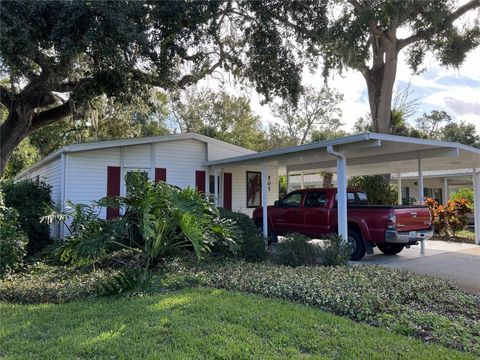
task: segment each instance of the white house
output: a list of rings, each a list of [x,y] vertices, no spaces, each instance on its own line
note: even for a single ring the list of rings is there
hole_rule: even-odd
[[[52,199],[58,205],[64,204],[68,199],[74,203],[88,203],[109,195],[125,195],[125,177],[131,171],[146,171],[150,180],[162,180],[182,188],[195,187],[201,191],[213,193],[217,183],[218,202],[227,208],[251,214],[253,207],[247,207],[247,172],[259,173],[261,166],[249,166],[239,167],[230,172],[218,170],[216,183],[214,177],[214,171],[209,172],[206,162],[256,153],[253,151],[202,135],[189,133],[176,135],[94,142],[70,145],[62,148],[41,160],[15,177],[16,181],[24,179],[36,179],[44,181],[52,186]],[[276,169],[272,169],[270,190],[268,196],[269,203],[273,203],[278,197],[278,184]],[[113,209],[104,209],[99,213],[101,218],[115,217],[118,213]],[[54,237],[62,237],[64,230],[57,226],[52,226],[51,232]]]
[[[469,169],[474,191],[475,203],[480,205],[480,150],[462,144],[371,133],[367,133],[258,153],[198,134],[188,134],[76,144],[65,147],[48,156],[17,176],[15,180],[40,178],[52,185],[54,202],[63,204],[68,200],[77,203],[85,203],[99,199],[107,195],[125,195],[125,176],[132,171],[144,171],[151,180],[162,180],[180,187],[195,187],[201,191],[214,194],[215,204],[251,215],[254,207],[263,206],[263,233],[268,234],[267,207],[278,199],[278,176],[305,174],[335,173],[334,181],[338,189],[338,204],[337,208],[338,234],[347,239],[348,229],[346,184],[348,176],[383,174],[398,174],[415,172],[416,180],[417,199],[423,199],[425,188],[424,174],[430,171],[460,171],[457,169]],[[475,206],[476,243],[480,245],[480,206]],[[108,218],[118,215],[112,208],[99,214],[102,218]],[[310,179],[303,177],[305,187],[320,180],[314,177]],[[63,236],[63,229],[52,229],[52,236]]]

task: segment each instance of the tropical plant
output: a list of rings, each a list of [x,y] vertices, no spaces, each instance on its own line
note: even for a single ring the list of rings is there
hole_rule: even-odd
[[[432,217],[432,223],[436,232],[442,235],[448,236],[452,235],[455,236],[460,231],[465,229],[468,223],[468,215],[472,213],[473,206],[467,199],[461,198],[449,201],[446,206],[440,204],[435,200],[431,198],[426,198],[425,205],[429,207]]]
[[[59,221],[63,222],[71,234],[57,252],[63,260],[79,265],[96,262],[109,252],[123,248],[132,249],[141,249],[144,256],[145,268],[149,268],[160,259],[185,248],[192,248],[199,259],[215,246],[223,248],[232,253],[238,252],[238,246],[233,239],[233,222],[221,218],[218,210],[200,193],[191,188],[181,189],[162,182],[152,183],[139,173],[134,173],[126,179],[128,194],[124,197],[106,197],[90,205],[80,204],[75,205],[70,203],[70,209],[66,212],[53,211],[50,215],[44,218],[45,222]],[[126,209],[122,217],[109,221],[98,218],[100,208],[106,206]]]

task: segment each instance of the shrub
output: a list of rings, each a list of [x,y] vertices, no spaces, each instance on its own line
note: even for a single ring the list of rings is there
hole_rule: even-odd
[[[398,198],[396,186],[389,183],[385,176],[379,175],[375,175],[373,176],[363,176],[353,177],[349,180],[348,185],[350,187],[359,189],[365,192],[370,204],[381,205],[393,205],[397,204]]]
[[[61,266],[52,266],[42,263],[35,263],[22,271],[15,273],[9,274],[0,281],[0,299],[5,301],[29,304],[40,303],[61,303],[80,298],[92,297],[96,295],[99,284],[107,281],[118,274],[118,270],[106,269],[99,269],[88,271],[82,271],[78,269]]]
[[[224,218],[232,220],[236,224],[235,231],[236,229],[235,238],[240,248],[238,254],[238,256],[248,261],[253,262],[262,261],[266,259],[267,255],[265,241],[261,233],[250,218],[246,214],[235,212],[222,208],[220,209],[220,215]]]
[[[466,199],[469,203],[474,204],[474,194],[472,189],[466,188],[461,188],[450,196],[450,200],[453,201],[461,199]]]
[[[1,184],[5,195],[5,206],[15,208],[19,214],[19,223],[21,228],[28,236],[28,242],[27,251],[29,255],[35,254],[45,246],[51,243],[49,226],[45,223],[41,223],[40,219],[49,212],[47,208],[52,206],[51,191],[51,186],[42,181],[38,182],[34,182],[29,180],[23,180],[15,183],[11,182],[5,182]]]
[[[330,234],[325,237],[324,241],[324,245],[321,249],[321,264],[325,266],[345,265],[351,256],[352,250],[351,245],[336,234]]]
[[[0,191],[0,273],[3,273],[5,270],[18,268],[21,264],[26,254],[26,248],[28,241],[28,237],[20,228],[18,224],[18,213],[15,209],[4,206],[3,195]]]
[[[438,204],[434,199],[426,198],[425,205],[429,207],[432,217],[432,223],[436,232],[442,235],[450,236],[451,235],[456,236],[457,232],[465,229],[468,224],[468,215],[472,213],[472,204],[467,200],[462,198],[451,201],[450,200],[446,206]]]
[[[309,238],[303,235],[297,234],[290,234],[285,237],[283,241],[273,247],[272,257],[272,261],[278,264],[295,267],[305,265],[317,265],[321,263],[322,259],[322,254],[320,245],[310,242]]]
[[[311,241],[309,238],[299,234],[292,234],[287,236],[279,244],[273,247],[272,254],[272,261],[275,263],[294,267],[306,265],[308,266],[317,265],[330,266],[341,265],[345,265],[350,258],[351,254],[351,247],[349,243],[342,240],[338,235],[334,234],[326,235],[321,243]]]

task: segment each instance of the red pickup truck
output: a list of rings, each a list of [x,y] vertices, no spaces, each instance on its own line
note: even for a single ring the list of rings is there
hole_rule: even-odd
[[[430,238],[433,233],[430,210],[424,206],[399,206],[369,205],[366,194],[360,190],[348,189],[347,193],[348,233],[348,240],[352,247],[351,260],[360,260],[366,253],[373,254],[373,247],[377,246],[384,254],[393,255],[402,251],[405,246],[416,245],[418,241]],[[269,237],[271,242],[276,242],[279,235],[290,233],[300,233],[312,238],[319,238],[323,235],[337,232],[337,215],[336,196],[338,191],[334,188],[295,190],[276,202],[274,206],[268,206],[268,217]],[[256,208],[253,214],[253,220],[260,229],[263,225],[263,217],[262,208]]]

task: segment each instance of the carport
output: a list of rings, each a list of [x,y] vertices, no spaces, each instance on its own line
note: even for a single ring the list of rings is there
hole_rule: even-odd
[[[338,187],[338,234],[346,239],[348,234],[347,211],[347,178],[353,176],[383,174],[395,174],[400,175],[404,172],[418,172],[418,199],[424,199],[423,171],[463,169],[467,168],[472,169],[475,198],[475,222],[476,244],[480,245],[480,149],[473,148],[462,144],[373,133],[366,133],[357,135],[274,150],[221,160],[207,162],[210,174],[216,174],[224,168],[236,166],[256,166],[261,168],[261,195],[263,210],[263,232],[266,237],[268,233],[267,195],[268,187],[267,183],[268,169],[276,168],[279,175],[285,175],[291,172],[306,171],[325,171],[337,174]],[[215,189],[218,189],[217,176],[215,176]]]

